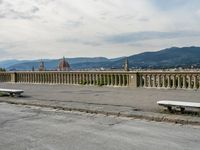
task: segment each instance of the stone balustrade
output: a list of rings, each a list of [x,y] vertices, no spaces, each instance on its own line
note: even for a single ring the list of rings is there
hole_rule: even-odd
[[[61,72],[57,71],[53,72],[45,71],[47,72],[40,72],[34,71],[36,72],[15,72],[5,73],[7,74],[9,78],[5,80],[4,73],[0,73],[0,79],[4,82],[26,83],[48,84],[70,84],[79,85],[77,84],[86,85],[95,85],[104,86],[102,85],[111,86],[129,86],[129,74],[125,72],[104,72],[106,71],[100,72]]]
[[[168,71],[159,71],[155,72],[151,71],[141,71],[137,72],[125,71],[81,71],[60,72],[58,71],[50,72],[52,71],[40,72],[35,71],[33,72],[4,72],[0,73],[0,82],[28,83],[41,84],[61,84],[88,85],[111,86],[125,86],[143,88],[155,88],[178,89],[200,89],[200,72],[191,71],[185,72],[180,71],[180,72],[176,71],[172,72]]]
[[[166,72],[139,72],[138,75],[138,87],[151,88],[160,88],[177,89],[199,89],[200,87],[200,72],[170,72],[164,71]]]
[[[6,72],[2,72],[1,74],[0,72],[0,82],[10,82],[11,80],[11,74]]]

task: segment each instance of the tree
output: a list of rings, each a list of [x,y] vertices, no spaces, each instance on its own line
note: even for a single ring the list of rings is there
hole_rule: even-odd
[[[5,72],[7,70],[4,68],[0,68],[0,72]]]

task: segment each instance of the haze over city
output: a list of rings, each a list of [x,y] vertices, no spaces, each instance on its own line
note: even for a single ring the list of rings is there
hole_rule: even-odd
[[[199,23],[200,15],[199,0],[139,0],[64,0],[16,0],[12,1],[6,0],[0,0],[0,54],[1,60],[12,59],[34,59],[47,58],[74,57],[87,56],[91,57],[96,56],[104,56],[109,58],[132,55],[146,51],[153,51],[174,46],[200,46],[200,34]]]

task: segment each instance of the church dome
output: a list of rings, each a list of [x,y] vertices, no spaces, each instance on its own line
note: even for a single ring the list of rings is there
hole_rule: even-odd
[[[70,65],[69,64],[64,57],[60,60],[59,66],[57,67],[59,67],[59,71],[69,71],[70,69]]]

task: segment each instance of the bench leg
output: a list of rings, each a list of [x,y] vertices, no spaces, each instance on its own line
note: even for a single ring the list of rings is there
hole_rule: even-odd
[[[167,107],[168,111],[172,112],[170,111],[172,111],[172,107],[170,106]]]
[[[14,93],[10,93],[10,96],[13,97],[14,97]]]
[[[185,108],[181,107],[180,110],[182,114],[185,110]]]

